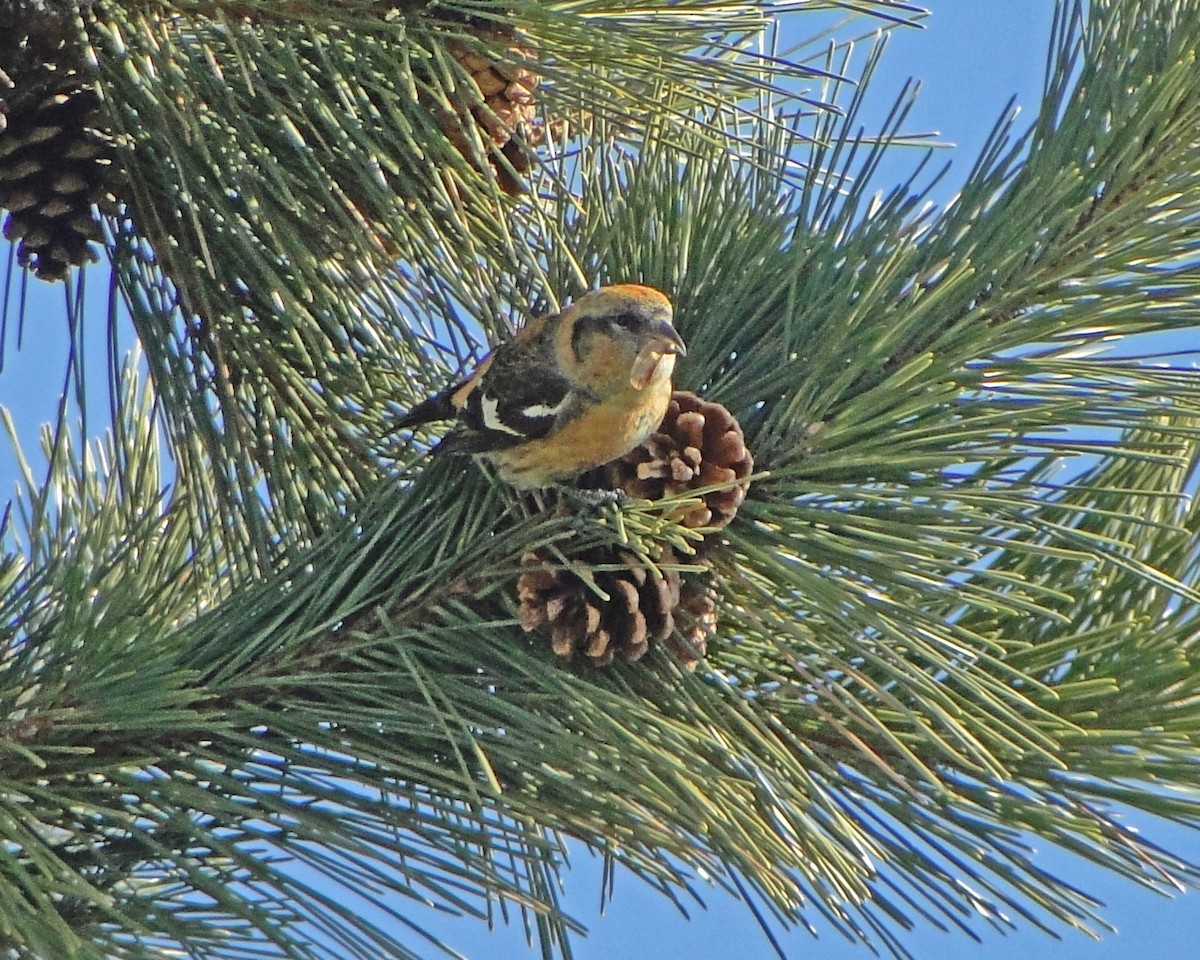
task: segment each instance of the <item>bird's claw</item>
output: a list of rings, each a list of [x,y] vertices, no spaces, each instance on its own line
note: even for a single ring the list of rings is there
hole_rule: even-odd
[[[574,501],[578,504],[590,509],[597,510],[609,506],[625,503],[631,498],[623,489],[587,489],[565,488],[563,492],[566,498]]]

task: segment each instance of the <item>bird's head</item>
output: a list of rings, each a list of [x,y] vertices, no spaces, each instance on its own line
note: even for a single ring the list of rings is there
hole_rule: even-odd
[[[676,356],[686,356],[686,346],[672,324],[673,313],[671,303],[664,294],[650,287],[631,284],[621,284],[602,288],[587,294],[570,307],[564,314],[571,337],[570,347],[580,364],[590,355],[593,359],[588,365],[598,379],[625,377],[631,386],[639,390],[671,376]]]

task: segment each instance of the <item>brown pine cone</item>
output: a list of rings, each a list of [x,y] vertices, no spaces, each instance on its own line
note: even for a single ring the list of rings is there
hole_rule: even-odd
[[[0,41],[0,147],[0,205],[9,211],[2,228],[5,238],[17,244],[17,260],[45,281],[65,278],[69,268],[97,258],[90,245],[104,238],[92,206],[115,213],[113,145],[110,138],[100,127],[100,100],[84,71],[61,11],[47,7],[40,12],[21,2],[17,33]]]
[[[536,63],[536,50],[519,42],[511,32],[493,30],[487,38],[507,42],[507,52],[522,63],[500,63],[458,41],[449,46],[450,53],[470,76],[477,91],[463,91],[457,111],[437,110],[437,119],[447,137],[465,157],[471,158],[468,133],[464,125],[467,116],[478,126],[482,139],[519,174],[530,168],[533,150],[545,139],[538,116],[535,92],[542,80],[531,65]],[[493,156],[491,163],[502,189],[511,196],[523,192],[523,187],[506,165]]]
[[[530,551],[521,558],[524,570],[517,582],[520,620],[523,630],[549,634],[553,651],[566,659],[581,651],[595,667],[610,664],[618,655],[626,662],[636,661],[647,652],[651,640],[665,642],[674,629],[673,611],[680,597],[680,578],[677,572],[666,571],[658,578],[629,551],[597,547],[576,560],[580,564],[590,567],[596,586],[610,597],[606,602],[575,572],[555,564],[542,552]],[[677,561],[669,551],[662,559],[666,565]],[[599,566],[621,564],[621,569],[594,569]]]
[[[743,432],[735,417],[722,404],[706,401],[690,392],[675,391],[664,422],[643,444],[610,465],[610,481],[633,497],[653,500],[717,484],[729,484],[721,489],[703,494],[701,504],[689,510],[679,521],[689,528],[722,528],[732,520],[745,496],[754,461],[745,444]]]
[[[676,610],[676,629],[665,641],[666,648],[687,670],[693,670],[707,652],[708,641],[716,633],[718,588],[711,574],[704,574],[698,579],[688,578],[682,583],[679,603]]]

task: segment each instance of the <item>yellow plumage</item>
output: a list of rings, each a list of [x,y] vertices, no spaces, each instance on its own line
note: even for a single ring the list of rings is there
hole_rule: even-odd
[[[414,408],[397,426],[404,429],[435,420],[457,418],[459,424],[442,445],[448,450],[475,454],[492,462],[505,480],[520,488],[542,487],[567,480],[592,467],[609,462],[639,445],[661,422],[670,401],[675,358],[687,354],[682,340],[672,326],[672,306],[664,294],[645,286],[628,284],[605,287],[588,294],[561,313],[536,318],[509,340],[497,347],[469,377]]]

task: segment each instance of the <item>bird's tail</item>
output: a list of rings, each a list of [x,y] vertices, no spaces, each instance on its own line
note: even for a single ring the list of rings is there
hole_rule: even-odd
[[[452,402],[453,389],[448,389],[418,404],[390,424],[391,428],[396,431],[413,428],[431,422],[453,419],[458,414]]]

